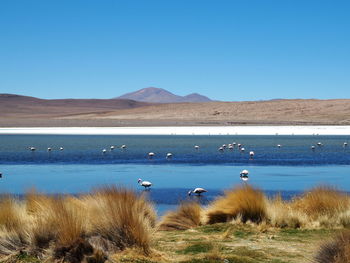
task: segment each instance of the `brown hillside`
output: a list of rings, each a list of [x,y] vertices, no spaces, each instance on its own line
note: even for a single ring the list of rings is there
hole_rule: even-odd
[[[263,101],[241,102],[219,102],[197,103],[165,104],[107,112],[73,116],[68,118],[89,119],[99,119],[122,120],[136,121],[147,120],[154,121],[154,120],[167,122],[171,121],[184,122],[199,124],[213,124],[217,123],[226,124],[339,124],[350,124],[350,100],[279,100]]]
[[[279,100],[263,101],[229,102],[183,103],[159,104],[152,104],[121,99],[76,99],[46,100],[30,97],[5,94],[0,94],[0,127],[13,127],[68,126],[165,126],[198,125],[275,125],[350,125],[350,100],[346,99],[332,100]]]

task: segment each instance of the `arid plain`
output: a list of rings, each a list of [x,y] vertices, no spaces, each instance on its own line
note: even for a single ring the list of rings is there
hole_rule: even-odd
[[[16,95],[0,94],[0,127],[66,127],[73,126],[100,127],[123,126],[181,126],[196,125],[200,126],[213,125],[223,126],[228,125],[350,125],[350,99],[328,100],[316,100],[304,99],[282,100],[226,102],[171,103],[149,103],[123,99],[68,99],[48,100]]]

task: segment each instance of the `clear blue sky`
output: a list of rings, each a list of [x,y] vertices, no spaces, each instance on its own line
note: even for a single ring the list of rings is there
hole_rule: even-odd
[[[124,93],[151,86],[163,88],[180,95],[197,92],[218,100],[254,100],[280,98],[350,98],[350,1],[325,0],[226,0],[145,0],[141,1],[73,0],[0,0],[0,93],[12,93],[47,98],[109,98],[118,96]]]

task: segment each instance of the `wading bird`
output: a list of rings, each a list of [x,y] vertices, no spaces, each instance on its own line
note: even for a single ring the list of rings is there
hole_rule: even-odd
[[[115,146],[110,146],[110,149],[111,151],[115,149]]]
[[[30,151],[35,151],[37,149],[34,147],[29,147]]]
[[[240,172],[240,176],[241,180],[246,181],[248,181],[249,178],[248,177],[249,171],[247,170],[243,170]]]
[[[166,157],[167,159],[171,159],[173,156],[173,154],[171,153],[167,153]]]
[[[200,194],[208,191],[203,188],[195,188],[195,189],[188,192],[189,197],[192,193],[199,195],[197,196],[202,195]]]
[[[197,150],[201,147],[197,145],[196,145],[193,147]]]
[[[119,148],[126,149],[126,145],[123,145]]]
[[[62,147],[60,147],[59,150],[62,151],[65,149]]]
[[[138,179],[138,184],[141,186],[145,187],[146,190],[148,188],[151,187],[152,183],[148,181],[142,181],[142,179]]]
[[[250,151],[249,156],[250,154],[250,158],[253,158],[255,154],[254,151]]]
[[[102,152],[104,154],[108,151],[105,149],[103,149]]]
[[[150,153],[149,151],[148,156],[150,159],[154,157],[155,153],[151,152]]]
[[[52,151],[52,148],[48,147],[50,148],[47,148],[48,153],[49,152]]]

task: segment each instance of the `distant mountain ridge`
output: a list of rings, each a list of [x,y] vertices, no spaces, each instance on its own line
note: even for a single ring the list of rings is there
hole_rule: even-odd
[[[207,97],[197,93],[193,93],[185,96],[176,95],[164,89],[152,87],[141,89],[134,92],[128,93],[116,98],[121,99],[127,99],[144,102],[153,103],[171,103],[192,102],[208,102],[213,101]]]
[[[108,111],[122,109],[130,109],[136,107],[140,107],[152,105],[153,104],[125,99],[42,99],[34,97],[14,94],[0,94],[0,118],[6,116],[8,117],[13,116],[22,115],[23,117],[34,116],[43,116],[48,115],[53,116],[57,116],[69,114],[77,114],[82,113]]]

